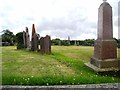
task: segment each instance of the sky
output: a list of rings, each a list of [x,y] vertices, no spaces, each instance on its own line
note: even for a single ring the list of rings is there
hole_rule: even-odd
[[[68,35],[69,36],[71,40],[77,40],[92,39],[96,39],[97,37],[97,29],[98,13],[98,9],[103,0],[0,0],[0,32],[3,30],[9,29],[11,31],[15,34],[24,30],[25,30],[25,27],[28,27],[29,31],[29,33],[31,36],[32,24],[35,24],[35,28],[37,33],[40,34],[41,38],[43,36],[50,35],[52,39],[58,38],[63,39],[68,39]],[[112,7],[113,11],[113,37],[118,38],[118,3],[120,0],[107,0]]]
[[[119,0],[118,7],[118,37],[120,40],[120,2]]]

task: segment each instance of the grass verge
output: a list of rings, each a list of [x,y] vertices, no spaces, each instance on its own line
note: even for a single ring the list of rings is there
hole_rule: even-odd
[[[84,63],[89,61],[90,58],[93,54],[93,47],[75,46],[52,46],[52,54],[48,55],[43,55],[38,52],[33,52],[25,50],[16,50],[16,47],[12,46],[13,47],[2,47],[2,84],[5,85],[70,85],[89,84],[108,83],[116,83],[120,82],[120,78],[118,76],[114,75],[101,75],[90,70],[84,66]],[[120,52],[120,50],[117,51]]]

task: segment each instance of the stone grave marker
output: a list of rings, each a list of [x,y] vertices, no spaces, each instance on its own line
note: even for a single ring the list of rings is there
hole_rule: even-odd
[[[50,36],[46,35],[46,37],[41,37],[40,40],[40,50],[42,54],[50,54],[51,52],[51,41]]]
[[[27,45],[26,44],[26,33],[27,32],[23,31],[23,39],[24,47],[25,49]]]
[[[41,37],[40,40],[40,50],[43,55],[44,53],[44,37]]]
[[[29,51],[30,49],[30,38],[29,34],[28,27],[24,28],[26,29],[26,47]]]
[[[36,33],[34,23],[32,26],[32,31],[31,44],[31,50],[33,51],[37,51],[38,50],[38,46],[37,35]]]
[[[90,61],[91,62],[86,64],[86,65],[94,70],[98,72],[109,71],[113,71],[118,70],[120,69],[119,65],[120,67],[120,60],[117,59],[117,44],[115,40],[113,38],[113,27],[112,23],[113,25],[112,20],[112,8],[108,2],[106,2],[106,0],[104,0],[104,2],[100,5],[98,15],[98,33],[97,31],[98,35],[96,36],[98,36],[96,41],[95,43],[94,50],[94,54]]]

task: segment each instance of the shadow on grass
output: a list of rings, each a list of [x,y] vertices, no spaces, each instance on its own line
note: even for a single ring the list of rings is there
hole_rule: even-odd
[[[112,76],[120,78],[120,70],[118,71],[113,71],[103,72],[99,72],[100,75],[103,75]]]
[[[88,72],[89,72],[102,76],[107,76],[120,78],[120,70],[116,71],[109,71],[101,72],[97,72],[89,68],[84,65],[85,70]]]

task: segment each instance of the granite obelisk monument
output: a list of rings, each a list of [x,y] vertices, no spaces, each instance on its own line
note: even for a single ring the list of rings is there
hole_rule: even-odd
[[[95,41],[94,50],[94,54],[91,58],[90,63],[87,63],[86,65],[94,70],[98,72],[106,71],[110,71],[119,70],[119,65],[120,63],[118,59],[117,58],[117,44],[115,40],[113,38],[113,27],[112,23],[113,25],[112,20],[112,8],[108,2],[105,1],[107,0],[104,0],[102,4],[100,6],[98,12],[98,29],[97,34],[98,32],[96,43]]]

